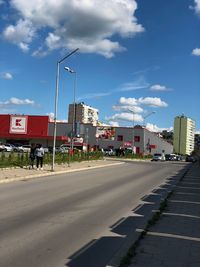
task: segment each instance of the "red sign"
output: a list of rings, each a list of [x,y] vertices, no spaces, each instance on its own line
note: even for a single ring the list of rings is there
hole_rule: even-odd
[[[12,133],[21,134],[26,134],[27,132],[27,120],[28,120],[27,116],[17,116],[15,115],[13,116],[14,115],[10,116],[10,131],[8,132]]]

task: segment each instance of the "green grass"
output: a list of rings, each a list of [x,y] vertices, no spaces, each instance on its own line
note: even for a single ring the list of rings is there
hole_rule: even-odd
[[[94,160],[102,159],[103,157],[102,153],[98,152],[87,152],[89,153],[83,152],[77,152],[72,155],[70,155],[67,153],[59,153],[55,155],[55,163],[60,164],[66,163],[70,164],[72,162],[79,162],[87,160],[87,161]],[[25,167],[29,166],[29,154],[27,153],[19,153],[13,152],[9,153],[1,152],[0,157],[0,168],[15,167]],[[44,155],[44,164],[48,164],[51,165],[52,163],[52,154],[48,153]]]

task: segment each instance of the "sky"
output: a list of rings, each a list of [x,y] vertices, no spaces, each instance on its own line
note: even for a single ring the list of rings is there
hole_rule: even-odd
[[[68,105],[73,102],[74,96],[77,102],[82,102],[99,110],[99,120],[106,125],[121,126],[146,125],[151,131],[172,130],[175,116],[184,114],[196,121],[196,131],[200,133],[200,89],[200,0],[69,0],[9,0],[0,0],[0,114],[48,115],[54,118],[55,110],[55,100],[57,63],[75,49],[80,48],[77,52],[59,64],[58,108],[57,113],[57,119],[67,121]],[[73,72],[66,71],[63,67],[69,67]]]

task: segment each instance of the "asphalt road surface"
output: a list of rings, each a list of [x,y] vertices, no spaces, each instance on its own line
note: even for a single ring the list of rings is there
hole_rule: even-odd
[[[91,267],[104,266],[98,259],[95,265],[89,261],[86,263],[81,259],[80,255],[96,242],[94,240],[101,240],[102,244],[106,237],[110,236],[112,241],[117,235],[110,231],[110,227],[123,217],[129,215],[132,211],[141,201],[141,197],[150,193],[152,190],[165,182],[166,178],[172,176],[184,167],[184,164],[167,162],[135,163],[124,163],[119,165],[73,173],[69,173],[56,176],[45,177],[32,180],[0,185],[0,267],[60,267],[64,266],[77,267]],[[98,246],[92,253],[106,254],[108,250],[103,246]],[[111,241],[110,246],[114,247]],[[105,243],[109,246],[109,242]],[[75,260],[79,257],[79,261]]]

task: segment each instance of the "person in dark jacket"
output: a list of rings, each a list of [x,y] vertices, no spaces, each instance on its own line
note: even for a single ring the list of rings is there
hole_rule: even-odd
[[[35,144],[31,144],[31,147],[29,157],[30,161],[29,168],[30,170],[31,168],[34,169],[34,164],[36,156],[35,155],[36,148]]]

